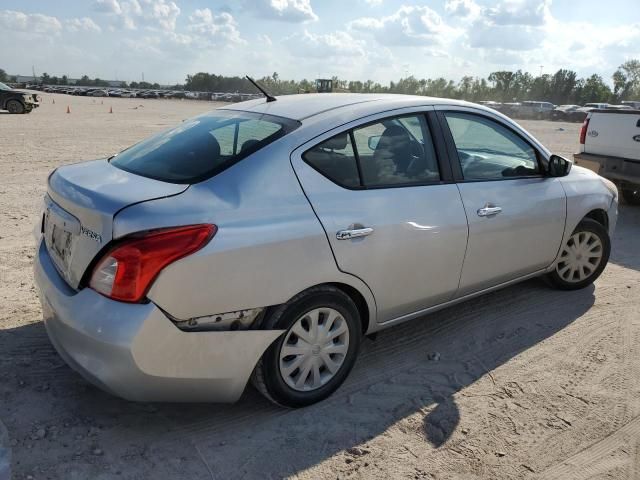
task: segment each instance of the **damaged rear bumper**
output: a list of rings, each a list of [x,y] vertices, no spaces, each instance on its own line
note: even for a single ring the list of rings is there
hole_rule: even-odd
[[[271,343],[282,334],[283,330],[258,330],[203,332],[186,332],[177,328],[154,303],[128,304],[111,300],[87,288],[77,292],[69,287],[58,274],[42,242],[35,261],[35,278],[39,289],[46,329],[53,345],[66,362],[90,382],[115,395],[134,401],[169,401],[234,402],[240,397],[258,360]]]

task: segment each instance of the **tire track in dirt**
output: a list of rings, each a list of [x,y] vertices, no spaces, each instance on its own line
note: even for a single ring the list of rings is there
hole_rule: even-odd
[[[538,476],[542,479],[549,480],[557,479],[562,480],[581,480],[600,471],[604,472],[619,467],[619,461],[610,454],[633,439],[634,443],[640,436],[640,416],[633,419],[601,440],[573,455],[561,463],[546,470]]]

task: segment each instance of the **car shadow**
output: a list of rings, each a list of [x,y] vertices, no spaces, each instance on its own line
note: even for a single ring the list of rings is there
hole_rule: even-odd
[[[117,478],[163,477],[172,458],[183,459],[170,478],[278,478],[295,475],[342,451],[347,455],[367,455],[366,443],[382,434],[402,420],[417,413],[424,418],[415,433],[435,449],[448,443],[464,419],[455,397],[477,382],[486,382],[498,395],[508,382],[495,373],[500,366],[544,340],[556,334],[587,312],[594,302],[594,286],[570,293],[552,290],[539,280],[531,280],[380,332],[375,340],[365,339],[357,364],[344,385],[330,399],[305,409],[291,410],[275,407],[249,386],[240,401],[234,405],[133,403],[118,399],[88,384],[62,362],[48,342],[42,322],[0,331],[0,378],[4,378],[0,398],[6,407],[3,420],[17,443],[13,453],[15,474],[26,474],[35,463],[45,461],[23,447],[31,442],[34,420],[50,429],[54,426],[60,442],[69,446],[68,455],[57,455],[53,467],[67,474],[83,468],[79,475],[91,476],[108,469],[128,474]],[[105,451],[101,460],[109,465],[79,462],[73,451],[97,447]]]

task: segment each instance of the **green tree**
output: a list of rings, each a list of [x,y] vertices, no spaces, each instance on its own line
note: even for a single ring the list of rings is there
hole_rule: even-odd
[[[4,69],[0,69],[0,82],[4,82],[8,81],[8,76],[5,70]]]
[[[586,79],[580,89],[577,93],[576,97],[579,104],[594,103],[601,103],[608,102],[612,96],[612,92],[609,86],[605,84],[601,76],[594,74]]]
[[[630,60],[620,65],[620,66],[613,75],[614,89],[613,93],[617,101],[640,98],[640,60]]]

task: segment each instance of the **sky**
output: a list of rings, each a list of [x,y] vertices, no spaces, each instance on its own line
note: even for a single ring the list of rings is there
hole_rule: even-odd
[[[464,75],[485,77],[492,71],[521,69],[536,75],[568,67],[584,77],[597,72],[609,82],[615,69],[626,60],[640,57],[640,0],[369,0],[0,0],[0,67],[12,74],[29,75],[33,72],[75,78],[85,75],[111,80],[148,81],[164,84],[183,83],[186,75],[202,71],[218,74],[261,77],[277,72],[281,78],[292,79],[337,77],[350,80],[372,80],[383,83],[410,75],[420,78],[444,77],[458,81]]]

